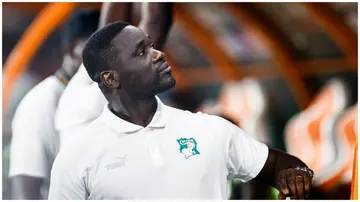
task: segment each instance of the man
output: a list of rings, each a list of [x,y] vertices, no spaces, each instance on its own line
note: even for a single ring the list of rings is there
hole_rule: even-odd
[[[62,95],[59,101],[57,111],[55,117],[55,127],[59,134],[61,146],[72,140],[80,130],[86,127],[95,119],[99,116],[103,110],[103,106],[106,104],[106,100],[99,88],[96,82],[92,81],[88,75],[85,68],[82,64],[78,71],[71,80]],[[165,43],[167,36],[172,24],[172,3],[146,3],[142,3],[142,14],[140,23],[140,27],[149,34],[160,49],[161,50]],[[104,2],[101,11],[99,26],[100,28],[111,22],[115,22],[116,20],[125,21],[131,21],[131,13],[132,3]],[[90,102],[87,100],[93,100]]]
[[[91,80],[82,64],[77,72],[73,77],[59,99],[57,111],[55,117],[55,128],[58,132],[61,146],[70,141],[78,131],[87,126],[96,118],[100,115],[106,102],[106,100],[98,88],[96,83]],[[114,23],[115,19],[129,21],[131,16],[132,2],[124,3],[104,2],[100,12],[99,26],[100,28],[113,21]],[[87,102],[84,100],[92,100],[92,102]]]
[[[63,51],[63,59],[60,69],[53,75],[48,77],[37,85],[27,93],[17,108],[12,124],[12,138],[10,152],[10,166],[9,175],[12,180],[12,195],[13,199],[36,199],[47,198],[47,194],[51,167],[59,148],[59,142],[58,135],[54,127],[54,117],[58,100],[68,82],[75,73],[82,61],[81,54],[87,39],[97,28],[99,17],[99,12],[87,11],[82,11],[75,14],[65,26],[62,31],[61,36],[61,44]]]
[[[157,51],[148,35],[138,28],[122,22],[117,22],[108,25],[97,31],[89,38],[83,52],[84,65],[91,79],[97,83],[108,102],[100,116],[70,144],[62,149],[56,159],[52,171],[49,199],[181,199],[226,199],[226,179],[237,178],[244,182],[255,179],[276,187],[280,190],[279,198],[283,199],[288,196],[294,199],[308,198],[313,175],[311,170],[297,158],[279,151],[269,149],[262,143],[258,142],[238,127],[219,117],[199,113],[195,114],[164,105],[156,95],[174,87],[176,82],[171,73],[171,67],[166,63],[164,53]],[[192,155],[186,158],[182,151],[187,146],[193,148]],[[141,185],[135,182],[142,180]]]

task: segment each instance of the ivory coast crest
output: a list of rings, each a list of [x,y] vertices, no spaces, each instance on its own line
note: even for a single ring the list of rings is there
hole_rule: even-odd
[[[186,159],[187,159],[192,156],[199,154],[201,154],[200,153],[197,148],[197,143],[195,139],[193,138],[181,138],[176,140],[179,144],[180,148],[179,147],[180,153],[184,154]]]

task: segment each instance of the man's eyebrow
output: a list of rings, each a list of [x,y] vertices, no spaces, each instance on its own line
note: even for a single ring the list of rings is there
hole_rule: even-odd
[[[154,43],[149,35],[146,35],[148,38],[150,42],[150,43]]]
[[[135,46],[135,50],[138,50],[142,45],[143,47],[144,42],[145,43],[144,39],[139,40],[138,42],[136,42]]]

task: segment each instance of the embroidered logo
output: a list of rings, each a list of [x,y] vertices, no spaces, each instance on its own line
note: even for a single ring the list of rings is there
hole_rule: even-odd
[[[113,163],[106,165],[106,168],[108,171],[116,168],[121,167],[125,165],[126,161],[127,154],[123,157],[116,157],[117,161]]]
[[[197,149],[197,143],[195,139],[193,138],[181,138],[176,140],[179,144],[180,148],[180,153],[184,154],[186,159],[187,159],[192,156],[199,154],[200,154],[198,150]]]

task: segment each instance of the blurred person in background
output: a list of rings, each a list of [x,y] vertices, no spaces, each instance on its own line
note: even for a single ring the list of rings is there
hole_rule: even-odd
[[[18,106],[12,122],[12,137],[10,149],[10,161],[9,176],[12,181],[12,199],[46,199],[49,186],[49,180],[51,168],[59,149],[59,141],[58,134],[54,127],[54,118],[58,101],[68,82],[76,72],[82,61],[81,54],[87,39],[97,28],[100,12],[92,11],[81,11],[74,14],[61,31],[61,45],[63,54],[63,58],[61,66],[54,75],[50,76],[38,84],[26,94]]]
[[[269,148],[233,124],[219,117],[199,113],[195,114],[164,105],[156,95],[174,87],[176,82],[165,60],[165,54],[157,50],[149,36],[140,29],[123,22],[116,22],[99,29],[88,40],[83,52],[84,65],[91,79],[97,83],[109,104],[105,105],[102,114],[77,136],[75,140],[61,150],[55,161],[52,169],[49,199],[102,199],[197,198],[226,199],[226,179],[238,178],[244,182],[254,179],[279,189],[279,199],[301,199],[308,198],[312,184],[313,173],[304,163],[294,156]],[[137,184],[136,180],[141,180],[142,184]]]
[[[74,76],[63,93],[59,101],[57,111],[55,117],[55,129],[59,132],[61,147],[72,139],[75,135],[79,131],[86,127],[101,114],[106,103],[106,99],[98,87],[97,83],[91,80],[83,65],[81,65],[78,71]],[[139,24],[140,28],[147,32],[161,51],[164,46],[166,39],[172,24],[172,3],[145,3],[147,2],[141,4],[142,8],[141,20]],[[105,2],[102,6],[99,26],[100,28],[111,22],[119,21],[132,21],[132,3]]]

